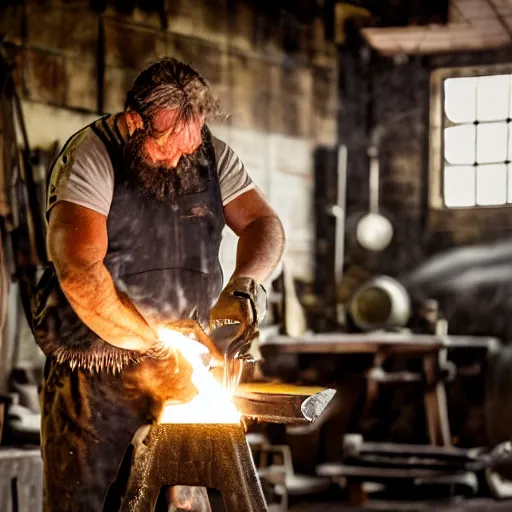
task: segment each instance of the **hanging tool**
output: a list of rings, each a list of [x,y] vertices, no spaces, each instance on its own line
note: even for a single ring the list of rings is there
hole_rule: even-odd
[[[382,215],[379,211],[379,181],[380,177],[378,148],[374,144],[368,148],[368,154],[370,162],[369,181],[369,198],[370,196],[369,211],[359,221],[357,225],[356,232],[357,240],[362,247],[369,250],[378,252],[384,250],[391,242],[393,235],[393,227],[388,218]]]

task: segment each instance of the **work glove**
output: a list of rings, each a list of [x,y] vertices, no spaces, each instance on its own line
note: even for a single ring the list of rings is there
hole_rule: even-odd
[[[220,295],[210,314],[210,335],[218,345],[224,345],[219,347],[224,353],[229,349],[229,345],[234,342],[237,344],[236,351],[239,357],[247,354],[253,340],[257,335],[257,327],[266,314],[267,303],[266,290],[254,280],[248,277],[239,277],[229,282]],[[226,334],[231,331],[231,335],[226,335],[224,340],[214,332],[223,330]]]

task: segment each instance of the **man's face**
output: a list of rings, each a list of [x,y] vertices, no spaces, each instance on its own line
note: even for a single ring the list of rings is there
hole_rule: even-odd
[[[186,122],[177,122],[176,118],[177,114],[176,110],[163,110],[156,113],[148,130],[149,134],[146,138],[144,145],[144,151],[148,160],[154,164],[158,164],[171,169],[177,166],[181,157],[192,154],[197,150],[201,143],[201,122],[196,119]]]
[[[137,129],[126,143],[124,154],[124,164],[129,173],[130,182],[147,195],[151,195],[162,201],[173,200],[178,190],[184,186],[193,188],[197,173],[197,167],[201,156],[202,130],[203,120],[177,121],[176,110],[162,110],[155,114],[150,123],[146,123],[142,129]]]

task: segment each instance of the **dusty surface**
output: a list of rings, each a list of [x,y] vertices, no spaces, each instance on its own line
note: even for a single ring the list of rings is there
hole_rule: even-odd
[[[293,512],[352,512],[357,510],[363,512],[371,512],[375,511],[382,512],[424,512],[428,511],[455,512],[461,512],[465,511],[476,512],[499,512],[512,511],[512,501],[498,502],[491,499],[472,499],[449,502],[441,502],[437,501],[429,502],[418,502],[382,501],[371,501],[363,507],[359,508],[349,506],[340,502],[318,503],[305,503],[292,506],[289,510]]]

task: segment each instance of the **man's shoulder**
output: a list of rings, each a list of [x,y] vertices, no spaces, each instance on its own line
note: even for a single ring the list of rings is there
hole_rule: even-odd
[[[95,132],[92,123],[74,134],[68,140],[57,157],[53,162],[48,171],[48,186],[47,211],[60,200],[66,200],[83,205],[87,195],[91,196],[92,187],[99,189],[111,189],[113,170],[109,154],[105,145]]]
[[[83,128],[70,137],[63,147],[58,158],[54,161],[54,166],[59,164],[59,161],[66,165],[71,163],[78,158],[87,157],[88,154],[93,153],[102,152],[106,149],[104,144],[98,136],[94,127],[98,121],[97,121]]]
[[[60,183],[67,180],[71,172],[78,167],[87,166],[88,162],[94,161],[96,164],[99,160],[109,159],[108,153],[104,144],[92,128],[95,123],[91,124],[83,128],[70,137],[61,150],[59,154],[54,160],[48,170],[49,174],[49,179],[50,191]]]
[[[217,157],[218,158],[225,152],[228,147],[228,145],[223,140],[216,136],[212,133],[211,136],[211,141]]]

